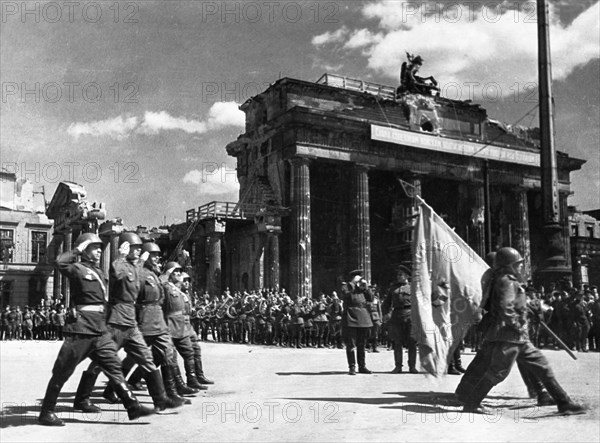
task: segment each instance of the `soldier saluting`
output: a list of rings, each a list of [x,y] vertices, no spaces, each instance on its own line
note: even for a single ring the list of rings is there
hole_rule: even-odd
[[[364,374],[369,374],[373,373],[366,367],[365,349],[370,330],[373,325],[368,307],[368,303],[372,302],[373,297],[368,284],[362,276],[363,270],[356,270],[349,273],[350,282],[342,284],[342,298],[343,304],[342,327],[342,333],[345,343],[347,360],[349,367],[349,375],[356,375],[355,367],[358,361],[358,372]]]
[[[86,233],[79,236],[74,249],[58,256],[57,265],[60,272],[69,278],[72,300],[69,317],[64,329],[66,337],[55,362],[38,419],[42,425],[53,426],[64,426],[64,422],[54,414],[58,396],[63,386],[73,373],[77,365],[87,357],[91,358],[106,374],[114,384],[116,393],[128,412],[129,419],[134,420],[140,417],[152,414],[153,410],[141,406],[125,382],[121,369],[121,362],[117,355],[117,346],[108,331],[105,318],[105,307],[107,300],[107,278],[99,266],[102,247],[102,241],[96,234]],[[81,261],[77,262],[77,256],[81,256]]]

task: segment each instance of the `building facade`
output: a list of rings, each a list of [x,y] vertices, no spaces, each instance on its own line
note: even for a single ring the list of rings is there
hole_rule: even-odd
[[[52,229],[53,223],[45,215],[43,202],[37,208],[32,184],[26,180],[17,178],[14,173],[0,172],[2,184],[2,194],[0,210],[0,290],[2,307],[9,306],[37,306],[41,300],[52,294],[54,249],[51,243]]]
[[[200,280],[219,280],[205,288],[216,290],[283,286],[293,296],[306,296],[336,289],[349,270],[362,268],[367,279],[385,286],[398,264],[411,264],[410,250],[415,212],[415,195],[421,196],[479,255],[503,246],[513,246],[524,254],[527,274],[533,276],[542,265],[544,253],[539,143],[535,129],[511,128],[488,118],[486,110],[476,104],[417,94],[395,95],[395,88],[326,74],[316,83],[287,78],[281,79],[240,107],[246,113],[246,132],[227,146],[227,153],[236,158],[240,185],[239,202],[217,217],[203,217],[201,208],[188,212],[189,225],[195,225],[187,246],[196,250],[195,261],[220,272],[211,274],[199,268]],[[570,174],[585,162],[559,152],[557,158],[564,247],[570,251],[567,198],[570,193]],[[489,208],[490,235],[485,237],[485,207]],[[203,225],[215,222],[219,228],[206,230]]]
[[[569,209],[569,217],[571,250],[571,254],[573,266],[573,283],[578,287],[585,285],[596,286],[600,287],[600,221],[595,217],[600,217],[600,210],[594,211],[581,212],[570,206]]]

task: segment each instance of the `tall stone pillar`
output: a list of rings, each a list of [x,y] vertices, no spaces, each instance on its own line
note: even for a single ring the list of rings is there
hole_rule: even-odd
[[[72,250],[72,231],[69,227],[63,231],[63,240],[64,238],[63,247],[63,251],[68,252]],[[66,306],[70,306],[70,287],[68,278],[62,278],[62,287],[63,299]]]
[[[264,272],[265,280],[265,287],[270,288],[279,288],[279,233],[266,233],[265,252],[265,259],[264,263],[265,267]]]
[[[370,234],[369,193],[368,167],[362,165],[355,165],[353,173],[352,192],[352,198],[351,231],[352,235],[351,242],[352,246],[353,266],[357,269],[362,269],[364,278],[368,281],[371,281],[371,257]]]
[[[105,236],[102,238],[104,242],[102,248],[102,253],[100,263],[102,269],[106,276],[108,276],[110,271],[110,265],[114,257],[111,254],[111,248],[110,235],[108,238]]]
[[[572,266],[572,262],[570,240],[570,225],[568,219],[568,201],[567,201],[569,194],[565,192],[559,192],[560,218],[560,224],[562,228],[562,238],[564,246],[564,257],[566,260],[566,267],[570,269]]]
[[[311,249],[310,178],[309,159],[303,158],[294,158],[290,160],[291,166],[291,218],[290,277],[290,292],[293,297],[307,297],[312,298],[312,264]]]
[[[56,264],[55,263],[53,273],[53,299],[56,300],[62,291],[62,282],[63,278],[61,273],[59,272]],[[63,252],[64,238],[61,234],[57,235],[55,234],[57,240],[56,245],[56,256],[60,255]],[[65,301],[63,298],[63,304]]]
[[[208,263],[206,281],[206,289],[210,295],[220,295],[222,291],[221,282],[222,278],[222,264],[221,260],[222,256],[222,239],[225,232],[225,223],[216,219],[210,221],[206,228],[207,237],[206,248],[206,256]]]
[[[477,184],[473,189],[473,203],[471,220],[472,234],[471,246],[478,255],[483,258],[486,256],[485,227],[485,197],[484,186]]]
[[[514,192],[513,217],[512,224],[514,229],[513,238],[513,247],[520,252],[524,259],[524,268],[523,273],[526,278],[531,278],[531,249],[530,244],[529,221],[528,206],[527,191],[524,189],[518,189]]]

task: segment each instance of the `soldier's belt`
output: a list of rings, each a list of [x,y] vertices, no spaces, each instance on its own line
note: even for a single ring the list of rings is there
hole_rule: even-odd
[[[183,310],[178,310],[180,311],[176,311],[170,312],[166,315],[171,316],[177,316],[182,315],[184,314]]]
[[[104,305],[77,305],[76,308],[79,311],[98,312],[103,313],[104,311]]]

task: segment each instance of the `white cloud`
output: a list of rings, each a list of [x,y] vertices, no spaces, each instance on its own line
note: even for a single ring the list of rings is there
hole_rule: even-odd
[[[401,2],[388,0],[369,3],[361,11],[366,19],[377,21],[378,33],[368,29],[349,30],[344,26],[337,31],[316,36],[325,41],[337,41],[349,35],[342,47],[349,50],[359,47],[363,49],[362,55],[366,56],[370,68],[397,82],[401,63],[406,60],[406,51],[421,55],[425,60],[421,75],[434,75],[442,87],[453,83],[462,86],[464,95],[455,98],[469,98],[467,82],[475,82],[472,90],[476,95],[489,86],[497,85],[503,97],[511,97],[517,88],[524,88],[528,82],[537,83],[537,27],[534,9],[527,7],[531,2],[514,10],[516,2],[494,3],[502,7],[496,11],[491,4],[480,4],[476,10],[473,3],[460,5],[454,2],[448,8],[437,2]],[[550,31],[552,55],[553,77],[557,81],[566,78],[574,69],[600,56],[599,2],[582,11],[569,25],[561,24],[555,6],[550,9]]]
[[[144,120],[138,130],[138,132],[146,134],[156,134],[162,130],[182,130],[188,133],[205,133],[208,129],[206,123],[201,121],[188,119],[180,117],[173,117],[165,111],[156,112],[146,111],[144,116]]]
[[[214,130],[229,126],[245,128],[245,113],[239,109],[239,105],[234,102],[216,102],[211,107],[209,111],[208,125],[210,129]]]
[[[98,121],[84,123],[83,121],[70,124],[66,132],[77,140],[81,135],[102,136],[107,136],[117,140],[121,140],[127,137],[130,133],[138,124],[137,117],[127,117],[119,116],[114,118]]]
[[[367,29],[363,28],[363,29],[356,30],[351,34],[349,39],[344,43],[344,48],[351,49],[361,48],[372,45],[379,42],[383,39],[383,34],[379,33],[375,34]]]
[[[182,180],[185,183],[194,185],[199,187],[198,192],[204,196],[219,195],[235,193],[239,192],[239,184],[235,169],[213,163],[207,163],[203,165],[201,170],[195,169],[186,173]]]
[[[243,128],[245,124],[245,113],[239,109],[239,105],[234,102],[216,102],[210,107],[206,121],[182,117],[175,117],[164,111],[146,111],[140,124],[135,116],[128,117],[118,116],[114,118],[100,121],[72,123],[67,129],[67,133],[76,139],[82,135],[101,136],[108,136],[117,140],[122,140],[126,138],[134,131],[141,134],[154,135],[161,131],[178,130],[191,134],[201,134],[222,129],[226,127],[238,127]]]
[[[312,44],[315,46],[321,46],[328,43],[338,43],[343,41],[348,33],[348,29],[344,26],[333,33],[328,31],[322,34],[316,36],[312,38]]]

